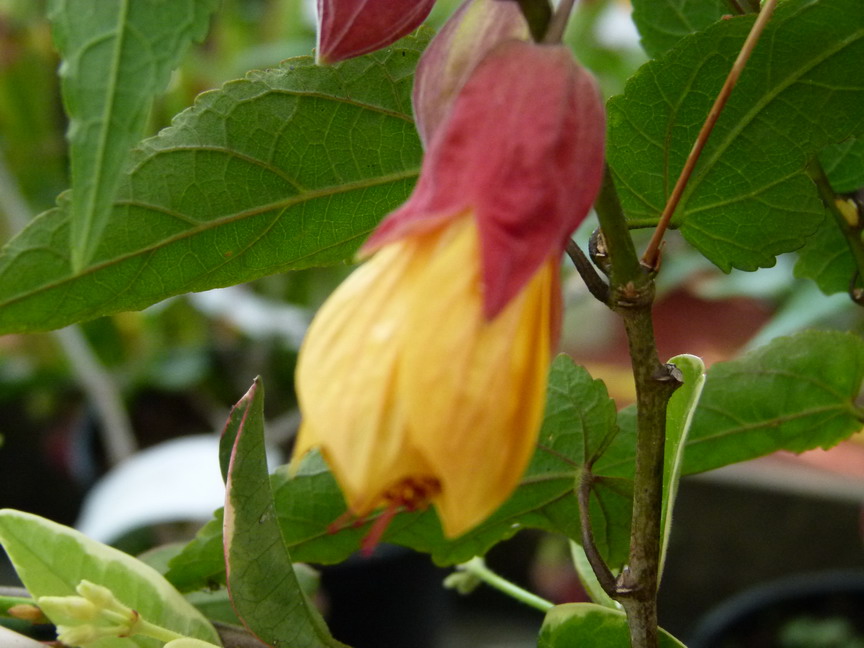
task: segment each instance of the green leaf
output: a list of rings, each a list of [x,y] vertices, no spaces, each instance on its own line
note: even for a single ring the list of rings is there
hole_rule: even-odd
[[[445,539],[434,510],[399,514],[391,521],[382,541],[403,545],[428,554],[440,565],[458,564],[485,553],[494,545],[528,527],[563,533],[572,538],[581,539],[578,507],[575,492],[585,459],[596,455],[615,431],[615,408],[602,381],[593,381],[586,371],[566,356],[559,356],[552,365],[545,422],[540,434],[540,445],[517,490],[497,512],[472,531],[454,540]],[[332,529],[332,523],[345,515],[346,506],[341,492],[323,458],[313,450],[302,459],[293,474],[285,467],[278,468],[271,478],[276,510],[284,538],[295,561],[327,564],[340,562],[356,551],[379,514],[373,514],[361,524]],[[611,565],[620,566],[625,561],[628,546],[632,487],[631,481],[595,470],[596,488],[593,494],[592,515],[598,546]],[[173,563],[168,575],[182,588],[204,586],[210,576],[207,565],[216,566],[215,526],[208,525],[212,533],[202,532]]]
[[[857,402],[864,378],[864,341],[851,334],[822,331],[806,331],[793,336],[781,338],[736,360],[717,363],[710,368],[705,387],[694,417],[685,454],[683,470],[685,474],[696,473],[757,457],[781,449],[800,452],[818,447],[828,448],[862,428],[864,412]]]
[[[575,491],[584,463],[599,454],[615,433],[615,407],[602,381],[594,381],[586,371],[563,354],[554,361],[551,371],[545,418],[540,434],[538,449],[517,490],[499,510],[475,529],[451,541],[444,537],[434,511],[400,514],[392,521],[383,537],[384,541],[403,545],[430,554],[437,564],[457,564],[487,552],[490,547],[527,527],[560,532],[572,538],[580,538],[579,514]],[[282,468],[274,476],[276,507],[285,537],[296,560],[317,563],[331,563],[343,560],[358,548],[362,539],[368,532],[368,525],[345,528],[336,533],[327,529],[329,524],[344,514],[346,507],[340,491],[324,461],[314,452],[304,458],[293,478]],[[620,565],[625,559],[628,545],[631,486],[629,481],[596,473],[592,504],[592,515],[598,547],[611,564]]]
[[[0,540],[23,583],[33,597],[75,595],[75,589],[82,579],[107,587],[124,604],[138,611],[146,620],[179,633],[221,645],[213,626],[192,606],[155,570],[125,553],[97,542],[72,529],[34,515],[10,509],[5,509],[0,512]],[[132,639],[112,639],[99,641],[93,648],[155,648],[161,644],[149,638],[137,637]]]
[[[69,225],[68,202],[38,217],[0,252],[0,332],[45,330],[123,310],[139,309],[173,295],[235,284],[274,273],[347,261],[381,218],[409,195],[419,171],[422,151],[412,120],[410,94],[414,67],[430,36],[425,30],[384,50],[331,67],[316,67],[310,57],[290,59],[277,68],[255,73],[200,96],[195,105],[177,117],[172,127],[144,142],[134,156],[91,264],[81,274],[72,272],[68,249]]]
[[[197,533],[195,538],[185,546],[181,552],[169,561],[165,578],[182,593],[202,589],[214,589],[225,585],[225,569],[222,530],[224,513],[222,508],[215,512],[214,518],[206,523]],[[231,414],[239,410],[235,408]]]
[[[667,406],[666,429],[666,441],[664,451],[663,493],[661,527],[662,531],[660,570],[662,575],[671,529],[672,515],[683,463],[684,451],[692,421],[705,381],[705,366],[701,359],[693,355],[683,354],[668,360],[680,371],[682,384],[673,394]]]
[[[591,603],[569,603],[554,607],[547,613],[539,634],[538,648],[572,648],[576,646],[589,646],[593,648],[622,648],[630,645],[628,624],[624,612]],[[686,648],[683,644],[660,628],[659,633],[659,648]]]
[[[827,145],[864,132],[864,78],[856,72],[864,55],[864,7],[859,0],[788,0],[778,6],[715,127],[683,195],[672,222],[695,247],[726,272],[732,267],[749,270],[773,265],[775,255],[800,248],[823,220],[824,209],[804,169],[807,162]],[[635,227],[655,224],[702,124],[753,22],[749,15],[722,21],[685,39],[663,57],[644,65],[628,84],[624,94],[609,101],[609,136],[608,157],[627,217]]]
[[[81,271],[92,257],[109,216],[117,184],[131,148],[141,138],[153,97],[165,87],[171,73],[192,42],[201,41],[206,34],[210,15],[217,6],[216,0],[101,0],[52,0],[49,10],[54,40],[63,59],[60,71],[63,98],[68,117],[73,196],[71,206],[71,244],[73,269]]]
[[[729,4],[727,0],[633,0],[633,9],[632,18],[641,36],[642,46],[651,57],[658,57],[670,49],[686,36],[702,30],[729,13]]]
[[[847,242],[832,216],[827,214],[823,224],[798,252],[798,259],[794,268],[794,276],[813,280],[822,292],[827,295],[848,291],[857,268]]]
[[[857,271],[857,265],[847,242],[832,216],[827,214],[820,227],[798,252],[798,260],[795,266],[795,276],[813,280],[822,292],[828,295],[848,291]],[[838,194],[854,192],[864,187],[864,138],[852,138],[824,149],[819,155],[819,160],[829,179],[832,189]]]
[[[840,143],[828,147],[820,153],[819,159],[829,178],[831,185],[835,192],[842,193],[850,193],[864,188],[864,138],[850,138]]]
[[[227,584],[235,611],[246,627],[260,640],[272,646],[290,645],[297,648],[345,648],[333,639],[320,615],[301,588],[275,514],[273,494],[269,484],[264,442],[263,387],[257,380],[235,408],[243,413],[231,458],[226,489],[226,505],[224,515],[224,545],[227,568]]]

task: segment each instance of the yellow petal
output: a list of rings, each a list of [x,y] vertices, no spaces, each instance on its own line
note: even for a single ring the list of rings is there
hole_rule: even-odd
[[[404,481],[436,481],[442,491],[432,497],[448,536],[460,535],[493,512],[513,491],[532,454],[542,416],[549,359],[552,310],[556,263],[550,259],[498,316],[488,321],[484,315],[478,233],[472,214],[464,214],[436,230],[389,243],[345,281],[324,305],[312,324],[298,362],[297,389],[304,420],[294,456],[320,446],[356,515],[364,515],[384,502],[386,492]]]
[[[402,292],[403,276],[416,261],[401,243],[388,246],[359,268],[333,293],[314,319],[299,356],[296,381],[299,402],[304,419],[295,450],[297,458],[312,447],[319,446],[332,468],[353,512],[364,516],[379,503],[381,494],[398,479],[429,470],[421,456],[407,445],[401,403],[395,392],[396,370],[406,306],[405,301],[392,297]]]
[[[447,536],[457,536],[482,521],[502,503],[514,489],[532,455],[542,417],[549,360],[552,298],[556,264],[549,260],[522,291],[491,322],[484,319],[477,232],[472,220],[466,219],[454,227],[453,237],[430,258],[414,289],[414,301],[407,324],[411,340],[402,352],[398,391],[403,400],[411,439],[432,467],[443,488],[435,503]]]

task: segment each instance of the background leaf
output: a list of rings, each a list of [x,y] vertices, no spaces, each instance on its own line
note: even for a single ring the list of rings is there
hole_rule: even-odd
[[[201,589],[213,589],[225,585],[225,568],[222,532],[224,514],[223,509],[219,509],[212,520],[208,521],[197,533],[195,538],[184,547],[182,551],[170,560],[164,577],[176,588],[183,593]]]
[[[490,547],[528,527],[563,533],[572,538],[580,538],[579,514],[575,491],[585,458],[599,452],[615,433],[615,407],[602,382],[593,380],[587,372],[566,356],[559,356],[552,365],[546,411],[538,449],[516,492],[496,513],[472,531],[454,540],[445,539],[434,510],[399,514],[393,519],[383,537],[383,541],[406,546],[429,554],[436,563],[443,565],[457,564],[487,552]],[[327,465],[318,453],[313,451],[303,457],[293,477],[286,467],[278,468],[271,477],[276,509],[283,535],[294,560],[328,564],[342,561],[357,550],[377,515],[373,515],[361,525],[347,525],[334,534],[330,524],[345,514],[346,507],[342,494]],[[625,561],[628,545],[632,487],[629,480],[597,472],[598,485],[592,503],[592,514],[598,546],[611,564],[619,566]],[[180,587],[205,586],[213,576],[206,567],[214,564],[213,528],[210,534],[204,532],[173,561],[169,577],[176,573]]]
[[[820,153],[819,159],[829,178],[831,185],[835,192],[842,193],[849,193],[864,188],[864,138],[852,138],[828,147]]]
[[[832,216],[827,213],[820,227],[798,252],[798,260],[795,266],[795,276],[812,279],[823,293],[828,295],[848,291],[857,270],[857,266],[848,244]],[[819,160],[829,179],[832,189],[838,194],[854,192],[864,187],[864,138],[852,138],[828,147],[819,154]]]
[[[148,116],[152,98],[164,88],[172,71],[193,41],[201,41],[206,34],[210,15],[217,6],[217,0],[90,0],[52,0],[49,10],[54,40],[63,59],[60,71],[64,103],[69,121],[68,133],[73,194],[70,208],[72,263],[74,270],[82,270],[92,256],[109,215],[117,184],[131,148],[141,137]]]
[[[307,598],[299,583],[275,514],[273,494],[269,486],[264,439],[263,388],[257,379],[252,388],[234,408],[243,413],[242,422],[238,429],[227,480],[223,531],[228,589],[235,612],[249,630],[262,641],[274,647],[288,645],[298,648],[345,648],[333,639],[316,608]]]
[[[107,587],[126,605],[137,610],[149,621],[180,633],[221,645],[214,629],[206,619],[193,607],[155,570],[125,553],[97,542],[72,529],[34,515],[10,509],[0,510],[0,540],[23,583],[33,597],[75,595],[75,589],[82,579]],[[156,648],[162,643],[142,636],[131,639],[121,638],[100,641],[93,645],[97,648]]]
[[[630,644],[627,620],[624,612],[591,603],[570,603],[553,607],[546,615],[539,637],[538,648],[571,648],[575,646],[591,646],[591,648],[621,648]],[[660,628],[659,637],[659,648],[686,648],[683,644]]]
[[[430,554],[437,564],[456,564],[486,553],[490,547],[527,527],[562,533],[573,538],[580,538],[578,506],[574,491],[585,460],[598,453],[615,433],[615,408],[602,381],[594,381],[586,371],[563,354],[555,360],[551,369],[546,411],[535,455],[515,493],[494,515],[470,532],[451,541],[444,537],[434,511],[399,514],[392,522],[383,537],[384,541],[402,545]],[[369,526],[342,529],[337,533],[328,532],[328,524],[343,514],[347,507],[325,463],[317,454],[311,452],[302,462],[296,476],[291,479],[282,468],[275,473],[276,507],[285,537],[296,560],[317,563],[340,562],[357,549]],[[631,485],[627,481],[598,474],[592,510],[598,548],[612,565],[623,564],[628,546]]]
[[[116,201],[91,264],[82,273],[73,273],[69,256],[68,201],[38,217],[0,252],[0,332],[45,330],[122,310],[139,309],[173,295],[235,284],[278,272],[347,261],[380,219],[406,198],[416,181],[422,149],[411,118],[410,93],[414,66],[430,35],[425,31],[388,49],[332,67],[316,67],[309,57],[288,60],[276,69],[256,72],[199,97],[195,105],[177,117],[171,127],[145,142],[133,156],[131,170],[119,188]]]
[[[822,292],[828,295],[848,291],[857,268],[847,242],[832,216],[827,213],[823,223],[816,232],[797,253],[798,259],[794,268],[794,276],[812,279]]]
[[[855,72],[864,55],[864,6],[857,0],[788,0],[778,6],[710,138],[674,216],[672,225],[680,228],[686,239],[726,272],[732,267],[748,270],[773,265],[775,255],[800,248],[823,220],[824,209],[804,168],[808,160],[826,146],[864,131],[864,78]],[[609,159],[625,211],[633,225],[654,225],[701,125],[751,25],[753,17],[737,17],[717,23],[683,40],[664,57],[648,63],[630,80],[624,94],[609,101]]]
[[[831,447],[862,427],[864,411],[857,403],[864,377],[864,341],[851,334],[821,331],[806,331],[793,336],[781,338],[736,360],[717,363],[710,368],[704,390],[693,420],[685,454],[683,472],[689,475],[760,456],[781,449],[799,452],[818,447]]]
[[[633,20],[641,36],[641,43],[646,52],[652,57],[658,57],[673,47],[685,36],[700,31],[731,12],[728,0],[633,0]]]

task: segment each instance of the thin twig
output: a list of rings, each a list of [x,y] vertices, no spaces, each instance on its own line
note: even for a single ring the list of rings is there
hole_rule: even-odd
[[[608,305],[609,295],[609,287],[596,271],[594,267],[576,243],[572,239],[567,242],[566,252],[576,268],[583,280],[590,293],[599,301]]]
[[[590,471],[590,467],[584,467],[580,481],[577,498],[579,507],[582,547],[598,582],[605,593],[611,598],[615,598],[617,594],[616,579],[598,551],[594,537],[590,516],[590,494],[593,481],[593,476]]]
[[[777,3],[777,0],[767,0],[763,8],[753,25],[699,133],[661,215],[654,233],[642,257],[642,264],[650,268],[655,268],[658,262],[660,246],[667,229],[704,147],[725,105],[764,29]]]
[[[116,465],[136,452],[137,442],[122,399],[112,377],[101,364],[79,326],[73,325],[52,332],[62,348],[81,386],[99,417],[106,457],[110,465]]]
[[[575,0],[561,0],[549,23],[546,33],[543,38],[542,42],[546,44],[557,44],[561,43],[569,21],[570,15],[575,4]]]
[[[845,239],[856,266],[856,271],[850,282],[849,293],[851,300],[860,306],[864,306],[864,291],[855,285],[858,279],[864,278],[864,244],[861,237],[863,227],[861,222],[853,223],[848,221],[838,205],[838,197],[835,193],[824,169],[818,160],[814,159],[808,164],[807,169],[808,174],[814,182],[825,207],[832,216],[837,226]],[[856,205],[856,215],[858,215]]]
[[[78,326],[73,325],[64,329],[51,332],[62,348],[81,387],[92,404],[101,424],[102,436],[109,462],[113,465],[135,452],[137,444],[122,398],[112,378],[101,364]],[[6,164],[4,157],[0,153],[0,211],[6,216],[7,222],[13,234],[24,228],[30,219],[31,210]]]

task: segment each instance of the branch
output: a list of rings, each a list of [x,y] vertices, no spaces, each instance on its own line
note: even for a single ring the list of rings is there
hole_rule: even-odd
[[[580,519],[582,547],[600,586],[609,597],[613,598],[617,597],[617,584],[614,576],[597,549],[590,517],[590,496],[593,480],[593,476],[590,471],[590,467],[586,465],[583,469],[578,491],[578,500]]]
[[[831,186],[827,175],[818,160],[814,159],[808,164],[807,169],[808,174],[814,182],[821,198],[826,208],[833,218],[845,239],[856,265],[856,271],[850,281],[849,292],[851,300],[860,306],[864,306],[864,289],[856,286],[857,280],[864,278],[864,244],[861,237],[864,225],[861,221],[860,211],[856,204],[852,213],[844,209],[844,199],[836,195]]]
[[[637,433],[632,526],[628,564],[616,583],[615,598],[621,602],[627,614],[632,648],[656,648],[658,644],[656,598],[659,578],[663,475],[666,411],[668,400],[678,384],[670,378],[670,369],[659,362],[654,335],[652,316],[654,293],[653,273],[639,262],[611,177],[608,171],[596,206],[609,263],[611,297],[608,305],[622,317],[626,331],[637,395]],[[600,568],[598,581],[605,577]]]
[[[546,44],[559,44],[561,43],[569,21],[570,16],[576,0],[561,0],[549,23],[546,33],[543,37],[542,42]]]
[[[572,239],[567,242],[566,252],[586,285],[590,293],[599,301],[605,304],[609,302],[609,287],[603,280],[596,271],[594,267],[576,243]]]
[[[101,364],[78,326],[74,325],[52,333],[62,348],[69,362],[72,372],[91,403],[100,421],[103,441],[109,462],[113,465],[134,453],[137,448],[137,443],[121,396],[114,383],[113,379]],[[0,209],[5,215],[10,228],[15,233],[25,227],[30,218],[31,211],[4,159],[0,154]]]

